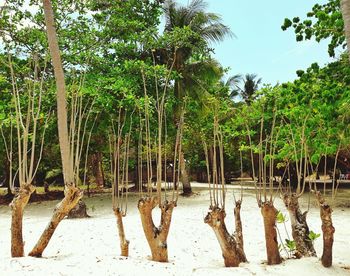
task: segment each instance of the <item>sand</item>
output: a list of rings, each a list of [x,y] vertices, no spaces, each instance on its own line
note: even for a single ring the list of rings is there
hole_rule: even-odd
[[[119,243],[115,219],[111,206],[111,199],[108,194],[98,195],[90,198],[84,197],[91,218],[70,220],[66,219],[62,221],[44,253],[42,258],[10,258],[10,209],[6,206],[0,206],[0,275],[137,275],[260,275],[350,275],[350,243],[349,239],[350,223],[350,207],[334,207],[333,222],[336,229],[333,251],[333,266],[325,269],[321,264],[319,258],[287,259],[281,265],[267,266],[266,261],[263,221],[252,190],[245,190],[242,208],[242,217],[246,255],[249,262],[242,264],[237,268],[225,268],[220,248],[213,231],[203,220],[208,210],[209,194],[205,184],[194,183],[195,196],[188,198],[180,197],[178,204],[174,211],[172,223],[168,239],[169,263],[157,263],[150,260],[150,251],[143,232],[137,208],[137,195],[130,195],[127,215],[124,219],[124,225],[127,237],[130,241],[129,258],[120,257]],[[23,226],[26,254],[30,251],[50,219],[54,207],[58,201],[28,204],[25,212]],[[310,229],[317,233],[321,233],[321,222],[315,200],[312,196],[308,219]],[[233,189],[238,194],[240,190],[230,185],[226,205],[227,214],[226,223],[229,230],[233,231]],[[318,257],[322,255],[322,236],[314,242]],[[277,198],[275,204],[278,209],[287,214],[281,200]],[[308,207],[308,198],[306,194],[302,200],[303,211]],[[287,237],[283,225],[277,225],[283,239]],[[155,222],[159,222],[159,210],[154,211]],[[290,221],[286,224],[290,235]],[[282,251],[281,255],[286,259],[286,253]]]

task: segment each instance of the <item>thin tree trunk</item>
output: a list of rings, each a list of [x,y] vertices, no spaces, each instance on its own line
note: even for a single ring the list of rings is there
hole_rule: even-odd
[[[179,155],[180,161],[180,174],[181,180],[183,187],[183,195],[187,196],[192,194],[192,190],[191,185],[186,167],[186,165],[183,152],[181,151]]]
[[[53,64],[57,90],[57,107],[58,129],[60,147],[64,180],[65,184],[65,196],[61,202],[56,207],[50,222],[42,234],[39,240],[32,250],[29,254],[30,256],[41,257],[43,252],[47,246],[58,225],[62,220],[78,202],[83,197],[83,192],[76,187],[75,188],[73,168],[70,164],[70,149],[68,137],[67,114],[65,84],[64,75],[57,38],[52,5],[50,0],[43,0],[44,13],[48,39],[48,42]]]
[[[124,230],[123,221],[123,215],[119,208],[115,208],[114,211],[117,221],[117,225],[120,242],[121,254],[121,256],[129,257],[129,241],[126,239]]]
[[[335,229],[332,223],[332,211],[331,207],[327,204],[321,193],[318,190],[316,193],[316,197],[320,205],[320,215],[322,223],[323,241],[323,253],[321,258],[322,264],[325,267],[331,267],[332,265],[332,250],[333,246],[334,236]]]
[[[68,187],[65,191],[65,196],[62,201],[58,204],[56,206],[51,220],[42,234],[40,238],[37,243],[29,254],[29,256],[36,257],[41,257],[43,252],[47,246],[59,223],[67,216],[70,211],[78,202],[82,197],[84,193],[77,188],[73,187]]]
[[[350,61],[350,0],[341,0],[340,5],[341,3],[341,10],[344,23],[344,27],[345,35],[347,43],[349,59]]]
[[[35,188],[32,184],[24,184],[19,190],[19,191],[14,197],[10,205],[12,211],[11,232],[11,257],[24,257],[24,244],[22,231],[23,215],[24,209],[28,202],[32,193],[34,192]]]
[[[99,188],[103,188],[104,186],[104,174],[102,164],[102,153],[99,152],[97,153],[92,154],[91,158],[92,172],[96,182],[97,187]]]
[[[267,202],[263,202],[260,207],[264,222],[265,236],[266,245],[267,259],[268,265],[281,264],[282,260],[280,256],[277,239],[276,223],[276,219],[277,211],[272,202],[268,201]]]
[[[50,0],[43,0],[43,3],[45,19],[49,48],[51,54],[55,77],[56,81],[57,91],[57,110],[58,128],[58,132],[63,172],[65,184],[73,185],[74,180],[73,169],[70,165],[69,159],[70,161],[68,134],[67,118],[66,95],[64,73],[60,53],[56,31],[53,12],[52,5]]]
[[[143,229],[147,240],[151,250],[152,256],[152,261],[163,262],[168,262],[167,237],[169,232],[173,210],[177,203],[173,201],[169,202],[165,201],[161,206],[161,220],[159,228],[155,226],[152,217],[152,210],[159,204],[156,197],[146,197],[140,199],[138,203],[138,208],[140,213]]]
[[[10,162],[6,157],[5,164],[5,181],[7,188],[7,196],[13,196],[11,188],[10,170],[12,169],[10,166]]]
[[[238,267],[241,262],[247,262],[243,249],[241,245],[243,246],[243,238],[241,239],[242,244],[239,244],[237,237],[233,235],[230,235],[226,228],[225,221],[226,214],[224,210],[220,208],[215,207],[208,213],[204,220],[204,222],[208,224],[213,229],[216,236],[219,242],[221,248],[225,266],[228,267]],[[236,227],[236,232],[240,231],[238,226],[238,230]]]
[[[293,193],[291,194],[286,194],[283,196],[283,200],[288,210],[290,217],[291,221],[292,233],[293,238],[296,244],[296,251],[295,256],[299,258],[305,256],[305,257],[316,256],[316,252],[314,248],[313,244],[309,237],[309,228],[306,219],[307,211],[302,213],[299,206],[297,194]]]

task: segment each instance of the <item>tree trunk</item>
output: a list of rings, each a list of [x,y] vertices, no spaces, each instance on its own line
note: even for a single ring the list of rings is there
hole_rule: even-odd
[[[243,262],[247,262],[247,259],[245,255],[244,248],[243,230],[242,226],[241,215],[240,217],[241,205],[242,204],[241,200],[239,200],[235,202],[234,214],[235,218],[235,231],[234,235],[236,238],[237,246],[241,256],[241,261]]]
[[[24,184],[19,190],[19,191],[15,196],[10,204],[12,212],[11,231],[11,257],[24,257],[24,245],[22,229],[23,215],[23,211],[29,200],[32,193],[34,192],[35,188],[32,184]]]
[[[293,193],[291,194],[286,194],[283,196],[283,200],[289,212],[290,218],[291,219],[292,235],[296,245],[296,251],[295,256],[298,258],[305,256],[305,257],[316,256],[316,252],[314,248],[313,244],[309,237],[309,228],[306,219],[307,211],[302,213],[299,206],[297,194]]]
[[[184,196],[188,196],[192,194],[191,182],[190,184],[188,173],[186,169],[186,166],[183,152],[181,151],[179,155],[180,161],[180,174],[181,180],[183,187],[183,194]]]
[[[50,0],[43,0],[43,4],[47,33],[49,48],[52,59],[53,66],[57,89],[57,110],[58,128],[58,132],[63,172],[64,180],[66,185],[74,185],[74,178],[73,169],[70,165],[70,150],[68,138],[67,114],[66,99],[66,95],[64,73],[60,53],[56,31],[53,12],[52,5]]]
[[[13,169],[10,166],[10,162],[6,157],[5,164],[5,170],[4,175],[5,173],[5,181],[7,188],[7,195],[8,197],[13,196],[11,188],[10,170]]]
[[[238,267],[241,262],[247,262],[244,252],[238,243],[237,239],[234,235],[230,235],[227,230],[225,223],[225,219],[226,215],[225,211],[221,208],[215,207],[208,213],[204,220],[204,222],[211,226],[219,242],[221,248],[225,266],[228,267]],[[236,232],[240,230],[236,228]]]
[[[340,5],[341,3],[341,10],[344,23],[344,28],[348,51],[349,59],[350,61],[350,0],[341,0]]]
[[[102,165],[102,153],[99,152],[97,153],[92,154],[91,159],[92,172],[95,179],[96,184],[98,188],[103,188],[104,186],[104,173]]]
[[[169,232],[173,210],[177,203],[173,201],[169,202],[166,201],[160,206],[161,210],[161,219],[160,226],[156,227],[153,222],[152,215],[152,210],[158,205],[158,201],[156,197],[146,197],[140,199],[138,203],[138,208],[140,213],[143,229],[147,240],[151,250],[152,256],[152,261],[163,262],[168,262],[167,237]]]
[[[58,204],[56,206],[51,220],[42,234],[39,240],[32,250],[29,254],[29,256],[36,257],[41,257],[43,252],[47,246],[59,223],[67,216],[71,209],[75,207],[75,206],[82,197],[84,193],[75,187],[66,187],[65,196],[62,201]]]
[[[83,218],[87,218],[91,217],[87,214],[87,207],[84,201],[83,200],[79,200],[77,204],[69,211],[68,216],[67,218],[70,219]]]
[[[115,208],[114,211],[117,221],[117,225],[120,242],[121,256],[128,257],[129,255],[129,241],[126,239],[124,230],[123,221],[123,215],[120,209],[119,208]]]
[[[277,238],[276,223],[276,219],[277,211],[272,202],[268,201],[269,202],[262,202],[260,207],[264,222],[265,236],[266,245],[267,259],[268,265],[280,264],[282,262],[279,251]]]
[[[332,265],[332,252],[334,237],[335,228],[333,227],[332,220],[332,211],[331,207],[327,204],[325,200],[322,196],[320,192],[316,192],[316,197],[320,205],[320,215],[322,223],[323,241],[323,253],[321,258],[322,264],[325,267],[331,267]]]

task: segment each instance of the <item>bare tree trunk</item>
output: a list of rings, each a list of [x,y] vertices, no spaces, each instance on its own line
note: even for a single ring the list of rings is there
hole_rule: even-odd
[[[104,186],[104,174],[102,164],[102,153],[99,152],[97,153],[92,154],[91,159],[92,172],[96,182],[97,187],[99,188],[103,188]]]
[[[69,212],[78,202],[83,196],[83,192],[74,187],[70,187],[65,189],[65,196],[62,201],[58,204],[56,206],[51,220],[42,234],[39,240],[32,250],[29,254],[29,256],[36,257],[41,257],[43,252],[47,246],[59,223],[67,216]]]
[[[54,73],[56,81],[57,91],[57,108],[58,130],[59,142],[62,161],[63,172],[65,184],[73,184],[74,180],[73,169],[70,165],[70,159],[68,133],[67,118],[66,95],[64,73],[60,53],[56,31],[53,12],[51,0],[43,0],[43,3],[45,19],[49,48],[51,55],[54,69]]]
[[[123,215],[119,208],[115,208],[114,211],[117,221],[117,225],[120,242],[121,254],[121,256],[129,257],[129,241],[126,239],[124,230],[123,221]]]
[[[344,29],[347,43],[349,59],[350,61],[350,0],[341,0],[340,5],[341,3],[342,18],[343,16],[344,25]]]
[[[23,215],[24,209],[28,202],[32,193],[34,192],[35,188],[32,184],[24,184],[19,190],[19,191],[15,196],[10,204],[12,212],[11,231],[11,257],[24,257],[24,244],[22,231]]]
[[[265,236],[266,245],[267,259],[268,265],[280,264],[282,261],[279,251],[277,238],[276,223],[276,219],[277,211],[272,202],[268,201],[266,202],[262,202],[261,205],[261,211],[263,218],[264,222]]]
[[[173,210],[177,203],[173,201],[169,202],[166,201],[160,206],[161,210],[161,220],[159,228],[155,226],[152,217],[152,210],[159,204],[157,197],[146,197],[140,199],[138,203],[138,208],[140,213],[143,229],[147,240],[151,250],[152,256],[152,261],[163,262],[168,262],[167,237],[169,232]]]
[[[51,220],[42,234],[39,240],[32,250],[29,254],[30,256],[41,257],[43,252],[47,246],[58,225],[83,196],[83,192],[76,187],[75,188],[73,168],[70,164],[70,149],[68,137],[66,97],[64,74],[60,54],[55,26],[52,5],[50,0],[43,0],[44,13],[48,39],[48,42],[53,64],[57,90],[57,107],[58,129],[60,148],[64,180],[66,186],[65,191],[65,196],[61,202],[56,206]]]
[[[241,218],[240,214],[242,201],[240,200],[239,200],[235,202],[234,214],[235,218],[235,231],[234,235],[236,239],[237,243],[238,250],[240,253],[242,262],[247,262],[247,258],[246,258],[244,250],[244,246],[243,231]]]
[[[286,194],[283,196],[283,200],[289,212],[290,217],[291,221],[292,233],[293,238],[296,244],[296,251],[295,256],[299,258],[305,256],[305,257],[316,256],[316,252],[314,248],[313,244],[309,237],[309,228],[306,219],[307,211],[303,213],[301,212],[298,201],[298,196],[294,193],[290,194]]]
[[[211,226],[219,242],[221,248],[225,266],[228,267],[238,267],[241,262],[247,262],[243,249],[241,245],[243,246],[243,239],[241,240],[242,244],[239,244],[236,237],[234,235],[230,235],[227,230],[225,223],[225,219],[226,215],[225,211],[221,208],[215,207],[208,213],[204,220],[204,222]],[[240,231],[237,229],[236,227],[236,231]]]
[[[11,196],[13,195],[11,190],[11,186],[10,171],[12,168],[10,166],[10,162],[6,157],[5,164],[5,180],[7,188],[7,196]]]
[[[321,193],[318,190],[316,193],[316,197],[320,205],[320,215],[322,223],[323,241],[323,253],[321,258],[322,264],[325,267],[331,267],[332,265],[332,250],[333,246],[334,236],[335,229],[332,223],[332,211],[331,207],[327,204]]]
[[[181,180],[183,187],[183,195],[188,196],[192,194],[192,190],[191,185],[186,167],[184,156],[183,152],[182,151],[179,153],[180,163],[180,173]]]

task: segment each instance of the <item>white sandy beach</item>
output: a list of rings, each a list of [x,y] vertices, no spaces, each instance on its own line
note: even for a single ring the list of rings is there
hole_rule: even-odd
[[[173,213],[173,218],[168,240],[169,263],[157,263],[150,260],[150,251],[142,229],[141,223],[137,208],[137,195],[130,195],[128,214],[124,219],[124,225],[127,237],[130,241],[129,258],[119,257],[120,250],[115,218],[111,208],[111,200],[109,194],[98,195],[91,198],[84,197],[91,218],[71,220],[66,219],[60,224],[42,258],[10,258],[10,209],[6,206],[0,206],[0,275],[137,275],[263,275],[350,275],[350,243],[349,239],[350,219],[350,207],[334,207],[333,222],[336,229],[333,251],[333,267],[324,269],[318,258],[310,258],[285,260],[282,264],[274,266],[267,266],[264,260],[266,259],[263,222],[252,191],[245,191],[242,209],[242,218],[244,234],[245,250],[249,263],[242,264],[237,268],[225,268],[219,245],[211,228],[202,222],[208,210],[209,200],[209,195],[205,185],[196,183],[193,189],[198,194],[190,198],[180,198],[178,204]],[[28,205],[25,212],[23,229],[25,241],[25,250],[28,254],[49,220],[57,200],[52,202],[34,203]],[[311,198],[311,206],[308,216],[308,221],[310,229],[317,233],[321,233],[321,222],[319,216],[319,210],[315,204],[315,200]],[[232,191],[230,187],[226,204],[227,214],[226,222],[227,228],[233,231],[233,202]],[[315,246],[318,256],[322,256],[322,236],[315,241]],[[278,209],[287,214],[286,209],[278,198],[275,205]],[[286,234],[283,225],[277,225],[284,240]],[[302,202],[303,212],[307,207],[307,197],[303,197]],[[156,222],[159,218],[159,213],[155,210]],[[290,225],[287,221],[287,228],[290,232]],[[282,256],[286,257],[285,252],[281,251]]]

